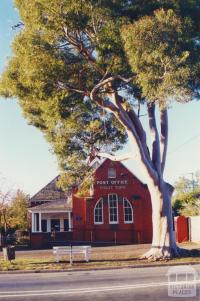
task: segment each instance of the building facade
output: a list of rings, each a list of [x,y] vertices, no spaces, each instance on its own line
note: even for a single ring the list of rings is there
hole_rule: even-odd
[[[125,167],[122,163],[110,161],[109,159],[103,160],[96,158],[90,163],[94,169],[94,182],[86,197],[78,197],[77,190],[68,195],[56,187],[57,178],[47,185],[41,191],[31,198],[29,211],[31,223],[31,244],[33,248],[47,247],[51,244],[64,244],[69,242],[106,243],[150,243],[152,238],[151,205],[150,195],[146,186]]]

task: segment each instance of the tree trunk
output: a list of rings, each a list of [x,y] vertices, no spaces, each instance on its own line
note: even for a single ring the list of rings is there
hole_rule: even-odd
[[[159,184],[154,182],[151,180],[148,186],[150,192],[152,203],[152,219],[153,233],[152,246],[150,250],[141,257],[146,258],[153,260],[164,259],[168,259],[172,257],[178,256],[179,250],[176,244],[175,235],[173,228],[173,222],[171,202],[171,198],[173,190],[172,186],[162,180],[161,179]]]

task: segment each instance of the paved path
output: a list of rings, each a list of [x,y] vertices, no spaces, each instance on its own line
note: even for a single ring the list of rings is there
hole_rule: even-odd
[[[125,269],[101,271],[75,272],[57,273],[10,274],[0,275],[0,300],[11,300],[16,301],[22,300],[33,301],[48,300],[93,301],[108,301],[106,300],[116,301],[177,301],[177,298],[168,297],[167,267],[158,267],[154,268],[132,269]],[[198,289],[196,297],[190,298],[178,298],[178,300],[199,301],[199,277],[196,283]],[[200,265],[193,266],[198,274],[200,271]]]

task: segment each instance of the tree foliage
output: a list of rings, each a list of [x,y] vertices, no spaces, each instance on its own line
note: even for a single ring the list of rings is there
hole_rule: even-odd
[[[28,228],[28,221],[27,214],[28,202],[29,196],[22,191],[20,190],[15,191],[17,192],[13,192],[10,190],[8,191],[3,193],[2,191],[0,194],[0,230],[4,232],[2,233],[8,234],[10,230],[11,231],[18,230],[16,229],[23,230],[27,230]]]
[[[27,211],[28,205],[29,196],[22,191],[21,190],[17,190],[11,201],[9,205],[9,211],[8,209],[9,217],[9,227],[13,229],[23,230],[27,230],[29,226],[28,223]]]
[[[143,95],[152,101],[164,101],[164,105],[171,100],[182,101],[187,101],[187,96],[190,101],[192,94],[196,92],[193,88],[193,81],[196,77],[196,73],[199,68],[199,63],[197,65],[197,60],[199,61],[199,46],[193,41],[192,30],[192,22],[189,18],[182,19],[171,9],[166,11],[163,9],[155,11],[153,16],[146,16],[133,23],[128,26],[124,26],[122,32],[128,59],[133,71],[137,73],[136,80],[142,89]]]
[[[193,175],[192,173],[192,179],[190,179],[186,177],[181,177],[176,181],[174,185],[175,189],[174,194],[172,201],[173,208],[175,212],[176,215],[183,215],[187,216],[200,215],[200,189],[199,172],[197,172]]]
[[[199,215],[200,215],[200,189],[196,189],[196,190],[190,192],[184,193],[181,195],[179,195],[173,199],[173,207],[176,215],[192,216]]]
[[[107,101],[111,98],[114,103],[113,95],[117,95],[124,111],[130,112],[138,102],[154,102],[158,100],[165,106],[169,99],[188,100],[197,95],[199,80],[199,36],[200,22],[198,16],[200,12],[199,1],[191,0],[152,1],[102,0],[98,1],[46,0],[31,1],[27,0],[15,0],[16,7],[19,11],[22,25],[12,45],[13,54],[2,76],[0,91],[4,96],[17,98],[25,116],[29,123],[40,129],[51,144],[53,149],[59,160],[61,168],[67,173],[68,183],[73,184],[75,177],[79,181],[83,178],[87,169],[85,161],[92,148],[105,148],[111,152],[121,148],[127,139],[127,131],[122,122],[108,111],[113,112],[112,105]],[[97,100],[92,99],[91,95],[95,96]]]

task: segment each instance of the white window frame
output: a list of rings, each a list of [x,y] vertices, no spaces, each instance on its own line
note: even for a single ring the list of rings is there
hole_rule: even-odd
[[[108,178],[112,179],[116,178],[116,168],[112,167],[109,167],[108,170]],[[113,176],[109,174],[110,169],[111,170],[114,170],[115,172],[115,174]]]
[[[109,224],[118,224],[119,222],[119,217],[118,202],[118,195],[114,193],[112,194],[108,194],[108,203],[109,217]],[[117,220],[115,221],[111,221],[110,216],[110,202],[114,200],[109,199],[111,198],[109,197],[112,196],[115,195],[116,197],[116,201],[117,215]]]
[[[134,222],[133,213],[133,209],[132,205],[128,199],[127,198],[123,198],[123,205],[124,219],[124,223],[126,224],[130,224]],[[131,215],[132,217],[131,221],[126,221],[125,216],[125,200],[129,205],[131,207],[126,207],[129,208],[131,209]]]
[[[103,206],[103,198],[100,198],[97,202],[94,208],[94,224],[103,224],[104,222]],[[95,219],[95,215],[96,217],[95,212],[96,208],[101,201],[102,205],[102,222],[97,222]]]

